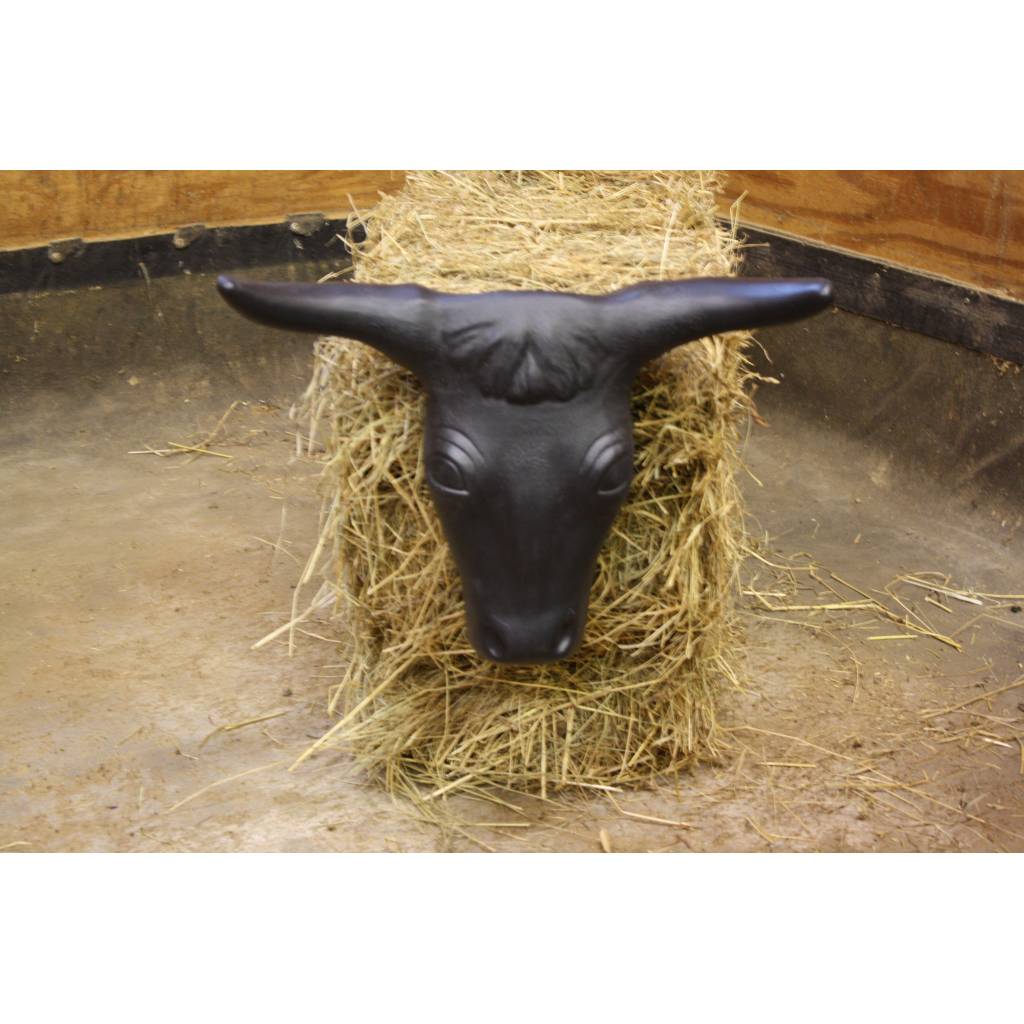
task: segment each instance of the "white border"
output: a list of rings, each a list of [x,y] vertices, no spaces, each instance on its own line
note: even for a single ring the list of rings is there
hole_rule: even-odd
[[[1005,1016],[1019,1001],[1020,855],[270,855],[166,855],[18,855],[3,860],[4,923],[0,940],[6,1018],[13,1020],[309,1020],[315,1016],[360,1021],[578,1021],[733,1020],[782,1021],[986,1019]]]
[[[533,167],[961,168],[1020,167],[1018,34],[1008,22],[1012,8],[986,0],[959,7],[860,0],[853,6],[781,0],[771,4],[688,5],[640,0],[616,5],[528,0],[497,6],[463,2],[364,4],[239,5],[181,0],[155,8],[116,0],[74,4],[55,0],[45,5],[15,4],[4,15],[5,54],[0,69],[4,114],[0,166],[46,168],[284,168]]]

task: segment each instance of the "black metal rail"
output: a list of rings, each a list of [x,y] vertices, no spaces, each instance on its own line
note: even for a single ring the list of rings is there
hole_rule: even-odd
[[[880,260],[817,244],[788,235],[741,225],[739,234],[744,244],[743,274],[751,276],[822,276],[833,281],[835,302],[839,308],[1024,365],[1024,303]]]
[[[274,224],[210,228],[192,224],[172,233],[111,241],[85,242],[76,238],[33,248],[0,252],[0,294],[68,289],[197,272],[213,272],[286,263],[336,260],[343,265],[349,257],[347,221],[307,212]],[[751,276],[823,276],[833,280],[837,307],[1024,365],[1024,303],[872,258],[813,243],[801,238],[741,225],[739,234],[744,243],[743,274]]]
[[[140,281],[177,274],[209,272],[286,263],[334,260],[344,263],[349,257],[347,225],[345,219],[329,219],[319,214],[300,214],[276,224],[207,228],[202,225],[189,225],[171,233],[109,241],[84,242],[80,239],[70,239],[40,247],[0,252],[0,293],[62,290],[136,280]]]

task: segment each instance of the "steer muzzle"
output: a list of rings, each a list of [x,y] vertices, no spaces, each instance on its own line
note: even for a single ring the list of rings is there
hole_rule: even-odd
[[[578,610],[562,607],[549,612],[523,616],[482,615],[470,626],[470,637],[479,654],[490,661],[508,664],[540,664],[553,662],[566,658],[575,651],[580,642],[586,609]]]

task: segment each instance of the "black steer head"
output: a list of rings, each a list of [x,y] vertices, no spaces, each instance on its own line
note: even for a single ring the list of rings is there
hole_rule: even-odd
[[[631,484],[633,447],[629,397],[633,379],[641,365],[674,347],[712,334],[792,321],[822,310],[831,303],[831,285],[823,279],[697,279],[643,283],[603,296],[521,291],[465,295],[441,293],[413,285],[243,283],[221,276],[219,291],[234,308],[262,324],[358,339],[414,372],[428,394],[424,448],[427,479],[462,579],[470,640],[481,656],[497,662],[538,663],[563,659],[580,643],[597,553]]]

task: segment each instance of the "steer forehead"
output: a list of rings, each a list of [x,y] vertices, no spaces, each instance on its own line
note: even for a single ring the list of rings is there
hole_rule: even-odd
[[[568,402],[547,401],[530,404],[515,404],[502,399],[464,391],[432,393],[427,404],[427,443],[436,443],[453,432],[463,435],[471,442],[485,465],[516,464],[538,470],[565,456],[582,455],[596,438],[611,431],[629,434],[631,430],[627,392],[620,401],[609,401],[607,388],[581,393]]]
[[[450,374],[440,373],[440,383],[456,378],[460,387],[519,405],[570,400],[606,377],[612,368],[601,333],[595,329],[596,308],[593,299],[584,296],[529,292],[503,292],[463,296],[445,296],[440,305],[440,328],[443,362]]]

